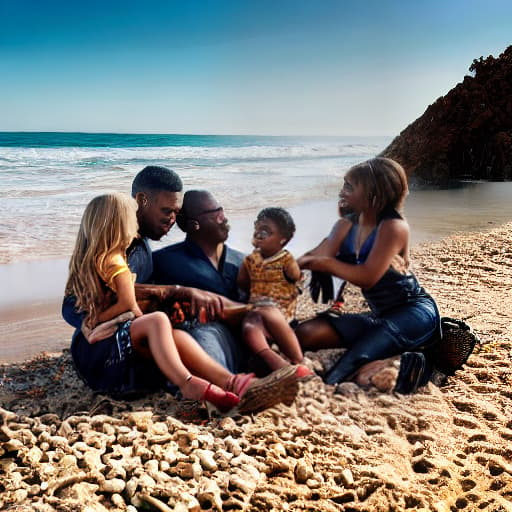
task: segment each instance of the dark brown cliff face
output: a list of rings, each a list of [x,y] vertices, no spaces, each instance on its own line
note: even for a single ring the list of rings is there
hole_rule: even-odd
[[[381,154],[396,160],[404,166],[409,176],[420,182],[438,183],[465,178],[492,180],[512,180],[512,46],[509,46],[497,59],[491,56],[474,60],[469,69],[475,76],[468,76],[445,96],[440,98],[433,104],[429,106],[423,115],[403,130]]]

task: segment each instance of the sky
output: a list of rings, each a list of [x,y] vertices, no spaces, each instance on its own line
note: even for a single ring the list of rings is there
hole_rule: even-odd
[[[473,59],[502,53],[512,42],[512,1],[508,0],[184,0],[88,0],[84,2],[45,0],[0,0],[0,131],[59,131],[147,133],[308,135],[396,135],[425,111],[437,98],[444,95],[467,75]]]

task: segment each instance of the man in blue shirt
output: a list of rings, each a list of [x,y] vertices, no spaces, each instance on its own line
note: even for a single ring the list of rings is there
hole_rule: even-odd
[[[229,225],[223,209],[210,192],[203,190],[190,190],[184,194],[182,207],[177,217],[177,224],[186,234],[186,240],[153,252],[153,280],[160,284],[177,284],[187,287],[200,288],[235,301],[243,300],[237,285],[238,271],[244,257],[242,253],[225,245],[229,231]],[[243,348],[235,340],[232,332],[222,323],[214,321],[203,326],[197,324],[188,331],[213,358],[225,365],[232,371],[241,370],[236,361],[241,360]],[[223,349],[223,355],[218,353],[219,344]]]

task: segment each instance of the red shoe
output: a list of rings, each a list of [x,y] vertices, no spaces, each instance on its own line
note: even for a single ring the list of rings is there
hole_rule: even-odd
[[[231,376],[226,386],[226,390],[230,391],[239,396],[242,397],[245,392],[248,388],[255,377],[254,373],[242,373],[236,374]]]
[[[209,383],[203,395],[202,400],[205,400],[216,407],[220,412],[225,413],[229,411],[239,404],[240,398],[235,394],[231,392],[222,390],[222,389],[216,386],[212,388],[212,383]]]

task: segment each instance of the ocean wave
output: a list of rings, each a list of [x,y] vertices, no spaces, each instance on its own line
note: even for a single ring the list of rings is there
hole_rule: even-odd
[[[44,165],[50,163],[56,166],[62,166],[71,164],[80,166],[113,165],[122,163],[169,161],[179,162],[194,161],[197,165],[202,162],[215,163],[227,163],[235,161],[282,160],[352,157],[376,153],[383,149],[382,144],[362,144],[319,143],[315,144],[271,146],[257,145],[241,147],[201,147],[185,146],[163,147],[99,148],[76,147],[38,148],[6,147],[0,149],[0,167],[26,167],[32,165]]]

